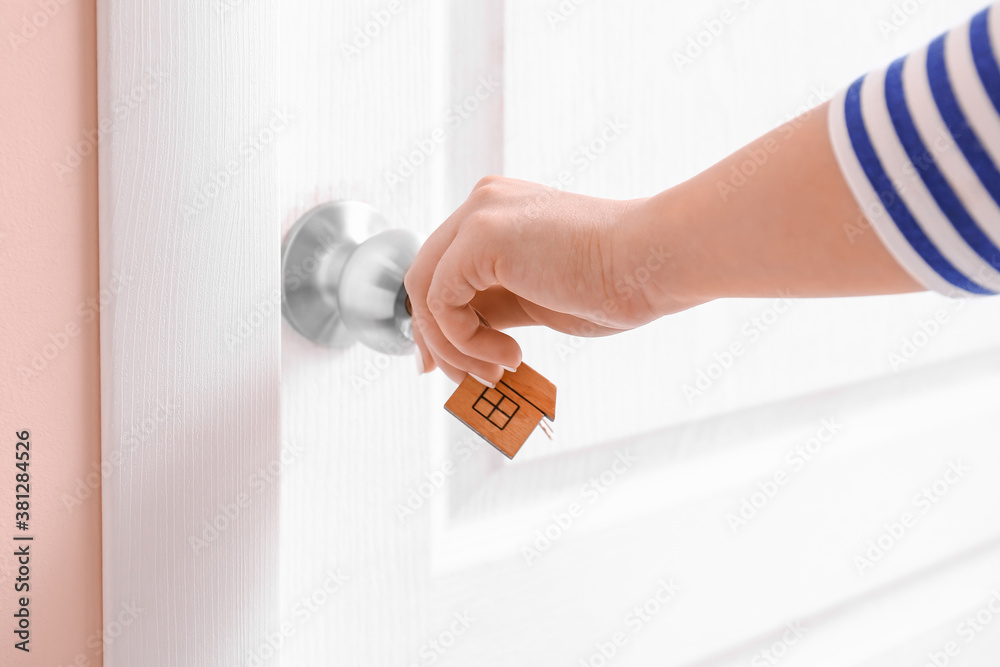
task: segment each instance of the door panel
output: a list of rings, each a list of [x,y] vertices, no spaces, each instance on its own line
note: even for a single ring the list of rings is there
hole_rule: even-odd
[[[983,508],[997,504],[986,478],[999,464],[983,434],[992,422],[985,399],[970,402],[963,431],[954,431],[953,416],[913,411],[913,406],[963,392],[982,397],[995,390],[985,370],[977,390],[943,380],[980,367],[962,356],[994,345],[988,331],[1000,312],[994,303],[965,304],[947,331],[898,375],[885,355],[943,302],[930,294],[899,298],[799,302],[700,400],[688,401],[681,388],[771,305],[768,300],[716,303],[612,339],[584,340],[541,331],[516,331],[528,360],[560,385],[560,412],[555,443],[534,434],[515,462],[505,462],[440,409],[451,385],[440,377],[412,378],[409,359],[383,359],[360,347],[334,354],[308,347],[285,328],[283,408],[285,437],[305,445],[304,463],[283,476],[283,583],[286,610],[335,562],[354,576],[287,654],[290,665],[341,659],[360,664],[539,664],[585,660],[618,631],[632,632],[629,610],[655,596],[662,577],[683,589],[619,651],[619,664],[744,664],[791,620],[807,620],[815,639],[798,664],[819,664],[819,657],[862,659],[893,647],[900,635],[867,630],[874,614],[902,614],[912,603],[911,579],[945,610],[961,604],[942,595],[971,561],[984,572],[1000,558]],[[363,87],[362,104],[320,111],[321,121],[284,146],[288,170],[304,193],[314,183],[323,196],[294,200],[297,214],[327,196],[360,196],[386,211],[396,223],[426,234],[463,200],[479,176],[494,172],[550,183],[568,169],[567,189],[611,197],[640,196],[677,182],[791,115],[820,84],[833,91],[868,63],[797,63],[783,85],[767,68],[787,60],[752,31],[786,39],[791,50],[806,38],[783,29],[803,19],[791,3],[747,15],[742,31],[682,76],[670,66],[670,49],[703,19],[699,10],[671,3],[587,4],[553,30],[544,3],[509,2],[473,10],[468,3],[412,3],[349,65],[309,36],[328,20],[341,21],[347,36],[382,8],[377,2],[357,6],[284,31],[295,36],[298,78],[285,81],[291,98],[318,80],[346,80]],[[858,575],[852,560],[905,505],[910,495],[957,455],[975,458],[977,477],[949,509],[929,515],[909,544],[867,576]],[[833,446],[746,529],[734,534],[726,518],[828,417],[848,424]],[[383,178],[439,126],[447,140],[395,190]],[[629,127],[581,170],[579,146],[596,138],[617,119]],[[450,128],[447,113],[473,96],[483,77],[503,83]],[[612,471],[617,454],[626,452],[638,460],[595,497],[586,481]],[[854,25],[823,8],[810,21],[840,21],[828,49]],[[373,380],[354,392],[348,380],[380,365]],[[727,69],[737,47],[756,65]],[[391,105],[408,111],[400,118],[371,112]],[[857,636],[865,642],[848,652],[832,649]],[[580,510],[566,529],[558,526],[575,503]],[[466,630],[455,615],[474,619]]]
[[[316,347],[282,325],[282,438],[298,455],[282,472],[280,617],[289,624],[277,659],[284,665],[407,665],[423,640],[430,579],[428,514],[402,523],[393,509],[402,490],[419,484],[430,465],[433,442],[442,442],[444,387],[432,379],[417,380],[413,358],[380,356],[359,345],[339,352]],[[293,2],[282,11],[282,99],[301,114],[279,147],[282,168],[283,226],[286,230],[303,211],[329,199],[356,198],[370,202],[398,226],[427,233],[443,213],[444,151],[437,148],[394,189],[385,176],[446,121],[448,14],[440,3],[406,3],[397,14],[388,9],[391,3],[325,2],[317,0]],[[331,575],[348,579],[332,585]]]
[[[891,3],[852,2],[823,7],[813,3],[718,3],[646,2],[585,3],[571,12],[554,12],[555,3],[515,0],[507,2],[505,128],[505,167],[507,175],[560,185],[574,192],[611,197],[644,197],[682,181],[798,113],[825,100],[856,77],[972,13],[981,3],[956,3],[947,16],[917,15],[883,40],[878,25],[892,13]],[[721,301],[670,317],[638,331],[605,339],[590,340],[546,332],[527,332],[517,335],[534,367],[560,379],[560,442],[525,447],[517,462],[747,408],[895,373],[892,353],[901,356],[903,338],[921,337],[920,325],[942,308],[948,320],[941,331],[898,369],[917,367],[996,347],[1000,302],[957,303],[924,294],[901,297],[793,301],[785,312],[770,299]],[[725,9],[733,16],[718,38],[698,34]],[[687,58],[689,37],[707,43],[694,58]],[[731,359],[731,345],[742,344],[744,353]]]
[[[182,368],[201,386],[216,377],[219,393],[195,393],[136,464],[141,477],[119,478],[105,491],[108,559],[135,569],[108,588],[116,601],[136,590],[136,579],[215,568],[226,573],[207,595],[228,630],[199,635],[200,657],[226,639],[225,657],[270,664],[424,665],[597,664],[618,636],[615,665],[745,665],[797,623],[805,629],[783,664],[842,665],[876,659],[960,613],[987,591],[1000,560],[995,403],[1000,357],[994,342],[1000,302],[952,303],[932,295],[794,302],[704,393],[690,400],[683,391],[772,306],[770,300],[720,301],[613,338],[585,340],[545,331],[516,330],[526,360],[559,385],[560,408],[555,442],[534,434],[513,463],[504,460],[441,409],[453,386],[438,373],[417,378],[410,357],[385,357],[360,346],[334,351],[313,346],[272,316],[235,352],[179,344],[172,322],[186,322],[185,337],[226,331],[273,301],[280,238],[303,212],[329,199],[362,198],[398,225],[428,235],[488,172],[552,183],[608,198],[648,195],[683,180],[810,104],[814,87],[833,91],[976,9],[970,2],[922,8],[891,41],[876,27],[892,3],[731,3],[746,11],[689,67],[678,69],[672,56],[728,3],[595,3],[295,0],[277,7],[226,1],[209,20],[164,5],[148,16],[109,1],[106,26],[129,31],[102,56],[111,68],[109,90],[126,89],[134,63],[169,63],[175,84],[162,103],[115,139],[105,170],[118,186],[102,195],[102,223],[112,267],[129,265],[182,299],[165,300],[146,292],[113,313],[104,343],[116,351],[105,424],[141,415],[134,397],[179,390]],[[203,480],[210,501],[274,460],[279,462],[280,500],[267,493],[222,555],[196,561],[168,548],[165,561],[135,561],[124,530],[140,528],[128,507],[155,498],[187,514],[163,513],[171,537],[202,517],[171,486],[177,478]],[[215,199],[202,227],[186,226],[155,202],[184,192],[276,108],[291,119],[226,196]],[[113,649],[118,658],[162,648],[192,588],[164,583],[165,605],[133,639]],[[950,322],[897,373],[887,356],[942,307]],[[857,558],[908,510],[917,520],[868,568]],[[958,463],[969,468],[925,513],[912,498]],[[211,297],[194,297],[219,259],[231,270]],[[813,457],[788,458],[822,431],[837,424]],[[182,350],[155,368],[151,355],[163,338]],[[218,442],[192,436],[195,415],[207,415]],[[141,36],[150,19],[161,26],[184,25],[183,35]],[[751,499],[759,504],[741,524],[732,520]],[[182,132],[178,146],[146,138]],[[599,139],[600,155],[588,158],[579,148]],[[181,452],[203,467],[180,470]],[[192,85],[204,103],[184,106]],[[280,379],[281,435],[274,431]],[[272,365],[280,332],[281,374]],[[231,413],[222,410],[222,395],[237,400]],[[246,580],[251,592],[238,600],[234,591]]]
[[[997,492],[985,481],[1000,465],[985,434],[995,425],[987,398],[995,387],[996,355],[984,366],[966,355],[995,347],[989,332],[1000,313],[993,302],[956,306],[931,295],[857,300],[798,301],[702,396],[690,402],[682,391],[757,318],[766,317],[771,300],[719,302],[612,339],[584,340],[544,331],[517,331],[526,359],[559,384],[560,410],[555,443],[535,433],[515,462],[506,462],[440,409],[451,387],[441,376],[413,378],[409,359],[383,358],[358,346],[337,354],[312,348],[284,328],[283,413],[285,438],[304,448],[301,461],[283,475],[282,532],[283,608],[287,613],[336,566],[351,578],[281,653],[291,663],[542,665],[590,659],[620,631],[628,638],[614,659],[621,664],[745,664],[797,620],[817,639],[798,644],[797,664],[845,664],[887,651],[913,634],[870,629],[873,616],[895,614],[910,629],[960,609],[976,586],[962,579],[968,597],[943,595],[959,578],[955,570],[984,573],[1000,559],[995,517]],[[294,42],[284,97],[307,107],[317,80],[343,81],[358,89],[351,105],[327,97],[281,149],[292,191],[286,223],[323,198],[361,195],[399,224],[426,234],[460,203],[486,172],[550,182],[569,169],[563,188],[602,196],[625,197],[653,193],[692,174],[810,103],[811,88],[837,89],[865,66],[850,58],[832,67],[820,57],[791,65],[767,42],[782,38],[795,50],[806,38],[783,29],[805,20],[792,3],[748,13],[727,42],[681,74],[671,66],[671,49],[705,18],[700,10],[671,3],[588,4],[552,29],[543,3],[507,2],[473,10],[468,3],[410,3],[357,55],[346,60],[314,34],[331,20],[348,39],[385,8],[374,2],[332,11],[305,3],[281,33]],[[861,575],[853,560],[954,457],[976,462],[975,473],[939,511],[929,512],[897,551]],[[736,533],[727,518],[768,479],[786,467],[787,452],[813,438],[825,418],[845,425],[823,453]],[[941,306],[957,313],[947,329],[897,374],[886,355]],[[446,138],[395,188],[386,181],[439,127]],[[638,629],[629,611],[655,597],[663,579],[681,589]],[[579,148],[616,123],[628,126],[582,169]],[[833,21],[829,49],[856,25],[825,9],[808,20]],[[966,396],[964,414],[939,414],[916,406]],[[908,614],[916,588],[940,615]],[[483,99],[471,100],[484,77],[502,84]],[[770,71],[784,63],[784,82]]]
[[[274,5],[248,3],[232,14],[169,0],[146,3],[106,0],[98,8],[100,166],[101,362],[104,655],[107,667],[168,664],[199,666],[242,663],[250,647],[260,644],[275,624],[278,599],[278,476],[280,433],[280,315],[273,297],[278,280],[279,210],[274,143],[281,136],[283,108],[276,95]]]

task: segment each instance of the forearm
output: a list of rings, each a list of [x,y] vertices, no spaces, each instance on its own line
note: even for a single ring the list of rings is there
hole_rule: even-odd
[[[424,245],[405,279],[414,309],[415,335],[426,369],[437,363],[458,382],[467,371],[490,381],[500,378],[501,365],[515,367],[520,360],[520,348],[496,329],[539,323],[573,335],[604,335],[641,326],[662,316],[722,297],[811,297],[889,294],[930,289],[951,297],[1000,294],[1000,65],[991,35],[1000,34],[1000,9],[993,5],[917,52],[857,79],[829,102],[772,131],[688,181],[650,198],[625,201],[600,199],[497,176],[484,179]],[[482,316],[495,327],[482,326]]]
[[[636,205],[632,222],[636,243],[658,242],[672,249],[670,268],[655,279],[671,283],[652,285],[665,313],[695,303],[722,297],[764,297],[786,292],[798,296],[837,296],[900,293],[923,289],[892,257],[866,221],[841,174],[828,136],[826,103],[763,136],[692,179]]]

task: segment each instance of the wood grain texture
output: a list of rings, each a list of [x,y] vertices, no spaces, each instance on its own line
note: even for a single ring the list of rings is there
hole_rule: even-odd
[[[426,604],[429,583],[431,518],[428,505],[400,515],[410,493],[426,481],[425,473],[433,467],[432,450],[446,417],[441,379],[417,376],[412,358],[382,356],[361,345],[334,352],[311,344],[283,325],[282,439],[296,457],[282,472],[280,618],[294,630],[279,652],[282,666],[332,665],[396,666],[419,662],[418,654],[435,629]],[[448,16],[439,2],[403,2],[401,11],[393,14],[385,0],[340,2],[297,0],[283,4],[279,19],[281,98],[300,113],[279,149],[283,219],[286,230],[302,212],[323,201],[342,198],[362,199],[379,209],[394,224],[426,235],[442,219],[445,157],[455,136],[447,121],[453,95],[446,74],[450,69]],[[326,590],[330,571],[348,578],[334,593]],[[428,139],[437,129],[448,136],[443,144]],[[417,142],[431,141],[432,150],[421,152]]]
[[[273,3],[189,3],[167,0],[137,3],[124,0],[105,0],[99,5],[99,119],[106,124],[100,146],[100,255],[103,308],[101,319],[103,460],[107,471],[103,481],[104,621],[128,619],[119,635],[105,644],[106,667],[246,665],[274,631],[278,599],[278,504],[280,377],[278,304],[273,300],[278,280],[279,217],[274,143],[279,140],[282,109],[276,97],[277,58]]]
[[[687,179],[872,69],[886,64],[971,15],[984,3],[973,0],[923,7],[885,36],[879,26],[893,14],[893,0],[855,0],[829,5],[781,0],[777,2],[651,2],[644,0],[586,3],[553,25],[550,12],[558,3],[540,0],[507,1],[505,116],[505,169],[508,176],[547,183],[562,180],[565,190],[620,199],[648,196]],[[515,464],[673,425],[696,421],[894,374],[887,357],[936,309],[953,307],[935,294],[798,301],[783,314],[772,312],[773,299],[722,299],[624,334],[591,340],[533,329],[515,332],[527,360],[558,384],[562,393],[559,438],[550,446],[525,448]],[[946,330],[907,364],[907,368],[956,358],[995,347],[993,332],[1000,326],[1000,301],[981,300],[955,312]],[[698,34],[726,8],[734,19],[717,37]],[[680,68],[675,60],[696,37],[707,44]],[[718,361],[735,342],[746,351],[725,370]],[[640,391],[620,391],[627,383]]]
[[[891,646],[892,635],[864,636],[872,618],[891,618],[913,608],[911,591],[924,592],[924,607],[958,613],[982,579],[963,579],[962,596],[934,604],[995,531],[1000,457],[990,438],[997,428],[987,398],[997,392],[992,365],[963,390],[959,351],[993,346],[993,311],[954,326],[954,339],[922,359],[944,362],[924,375],[892,376],[884,368],[885,345],[913,328],[930,300],[828,302],[801,307],[704,401],[689,407],[679,393],[681,382],[729,344],[762,304],[716,304],[629,335],[582,343],[543,332],[517,331],[527,358],[561,386],[560,441],[508,465],[440,409],[450,387],[438,376],[415,378],[409,358],[383,357],[360,346],[333,352],[310,345],[282,326],[281,442],[275,436],[274,331],[270,324],[253,329],[237,355],[211,343],[253,309],[247,290],[266,300],[278,277],[253,272],[277,257],[278,239],[249,222],[275,215],[285,229],[314,204],[337,198],[365,199],[398,225],[428,234],[460,203],[480,176],[495,172],[547,182],[571,168],[569,189],[607,196],[639,196],[674,183],[741,145],[800,104],[817,77],[836,87],[894,47],[858,43],[858,15],[875,21],[891,4],[748,4],[753,9],[683,78],[671,72],[671,54],[711,11],[693,3],[584,3],[555,28],[545,16],[553,3],[414,0],[392,12],[390,2],[295,0],[277,7],[227,1],[222,24],[172,2],[146,10],[113,3],[101,22],[120,37],[102,57],[119,92],[142,63],[167,63],[174,88],[130,117],[107,150],[110,189],[102,189],[102,265],[138,269],[124,302],[109,307],[105,329],[105,447],[113,447],[159,398],[178,399],[179,411],[135,451],[105,490],[108,605],[135,596],[151,601],[148,622],[108,651],[115,664],[158,664],[154,650],[183,664],[206,665],[265,651],[260,632],[281,632],[272,665],[550,665],[584,660],[656,591],[659,577],[676,578],[685,591],[615,658],[619,665],[745,663],[792,614],[822,623],[841,612],[849,619],[810,655],[828,655],[861,636],[867,648]],[[975,459],[978,475],[872,578],[858,578],[849,559],[954,454]],[[830,407],[855,426],[828,458],[743,535],[732,535],[724,519],[793,446],[810,437]],[[268,101],[294,117],[264,154],[208,206],[219,225],[185,225],[178,204],[252,121],[269,122]],[[221,502],[264,457],[266,435],[281,465],[280,525],[276,537],[271,488],[198,560],[183,550],[183,531],[203,520],[205,500]],[[596,160],[579,170],[574,157],[618,113],[630,127]],[[525,550],[575,503],[587,508],[538,559],[527,562]],[[593,505],[580,487],[607,477],[631,446],[639,457]],[[953,422],[926,408],[942,395],[968,399]],[[427,653],[458,618],[474,619],[446,652]],[[276,549],[280,560],[280,596],[271,596]],[[987,548],[974,572],[986,572],[998,561]],[[210,257],[229,269],[221,291]],[[247,216],[245,228],[231,225],[235,211]],[[878,613],[854,613],[875,599]]]
[[[864,637],[872,617],[901,616],[912,604],[905,577],[940,566],[948,574],[920,589],[930,601],[953,582],[947,558],[973,551],[992,520],[954,521],[997,497],[987,482],[969,485],[970,497],[932,520],[947,540],[936,549],[918,548],[868,580],[853,574],[849,559],[927,476],[950,451],[932,414],[912,430],[894,431],[913,395],[901,394],[908,380],[888,374],[883,355],[895,336],[910,330],[931,301],[918,297],[894,301],[801,303],[706,399],[690,407],[680,387],[768,303],[719,303],[626,335],[587,341],[530,329],[513,332],[532,364],[561,387],[559,441],[528,443],[513,465],[439,409],[450,388],[438,377],[412,378],[409,359],[381,357],[359,346],[334,354],[309,345],[284,328],[282,406],[284,444],[303,451],[282,477],[282,616],[294,622],[296,606],[321,590],[331,568],[351,578],[299,624],[281,652],[284,665],[428,665],[426,650],[464,612],[477,620],[433,664],[498,666],[577,663],[620,628],[627,613],[654,593],[659,577],[676,578],[685,591],[614,659],[619,665],[744,663],[792,615],[823,621],[843,603],[847,620],[811,652],[840,657],[835,649],[863,636],[870,648],[891,645],[893,636]],[[670,57],[713,11],[702,3],[585,3],[554,29],[546,18],[556,3],[516,0],[499,3],[413,1],[350,57],[342,52],[388,3],[296,1],[281,15],[283,98],[304,114],[281,148],[286,226],[315,203],[338,197],[359,197],[382,209],[395,224],[428,233],[459,205],[479,178],[490,172],[548,182],[569,169],[569,189],[605,197],[641,196],[680,181],[766,130],[806,101],[812,84],[840,85],[900,47],[881,41],[873,22],[892,8],[854,0],[845,6],[756,3],[691,72],[679,77]],[[856,426],[839,451],[742,535],[733,535],[724,519],[793,446],[809,437],[830,406]],[[990,420],[981,412],[963,423],[963,453],[979,459],[987,481],[998,464],[986,437]],[[633,451],[640,459],[592,504],[580,487],[608,474],[619,450]],[[524,555],[574,502],[587,509],[536,561]],[[628,127],[599,157],[580,168],[575,158],[617,115]],[[385,181],[440,127],[447,137],[395,188]],[[491,73],[502,85],[455,127],[447,118]],[[955,324],[966,345],[987,347],[990,329]],[[840,401],[831,403],[809,394],[848,384]],[[963,346],[956,342],[939,347],[937,360],[954,360]],[[966,579],[964,597],[947,600],[950,612],[961,609],[977,582]],[[859,49],[858,16],[871,19],[872,33]],[[924,456],[907,458],[919,433]],[[917,382],[924,389],[940,386],[935,374]],[[875,600],[878,614],[854,613]],[[926,29],[932,19],[914,18],[914,30]],[[998,562],[992,552],[977,573]]]
[[[798,620],[809,632],[781,661],[782,665],[834,667],[873,658],[885,651],[920,640],[928,652],[944,643],[919,639],[925,629],[951,624],[985,603],[996,583],[1000,554],[1000,490],[994,482],[1000,463],[993,433],[1000,425],[992,397],[1000,388],[1000,355],[994,354],[870,384],[609,443],[573,454],[508,465],[504,474],[491,476],[451,523],[438,548],[431,609],[462,608],[480,620],[472,632],[437,664],[445,665],[568,664],[588,657],[620,630],[628,640],[613,660],[620,665],[722,666],[749,665],[756,654],[780,639],[786,622]],[[916,523],[873,568],[860,575],[853,561],[907,508],[915,513],[912,496],[941,476],[954,457],[972,466],[969,474]],[[791,473],[790,481],[735,534],[726,519],[778,469]],[[783,457],[814,434],[820,420],[834,415],[844,426],[832,443],[798,472]],[[580,488],[608,473],[619,451],[627,452],[636,462],[592,502]],[[663,578],[681,587],[668,603],[651,602]],[[954,415],[943,415],[929,407],[945,399],[966,402]],[[554,516],[565,516],[574,502],[583,508],[566,529],[558,531]],[[646,604],[657,612],[641,623],[635,609]]]

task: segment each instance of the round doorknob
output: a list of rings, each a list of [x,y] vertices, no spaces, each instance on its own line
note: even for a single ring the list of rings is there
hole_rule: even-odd
[[[355,201],[339,201],[320,205],[305,213],[288,232],[282,247],[282,311],[285,318],[294,329],[311,341],[330,347],[345,347],[357,341],[386,354],[405,355],[413,349],[412,322],[407,306],[403,278],[421,246],[418,237],[408,230],[390,228],[389,222],[371,205]]]

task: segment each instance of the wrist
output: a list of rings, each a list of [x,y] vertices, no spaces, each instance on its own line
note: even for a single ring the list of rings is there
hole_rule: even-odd
[[[720,274],[715,265],[709,242],[707,216],[702,212],[696,183],[689,181],[649,198],[630,201],[621,225],[621,244],[627,248],[622,261],[655,317],[675,313],[712,300],[722,295]]]

